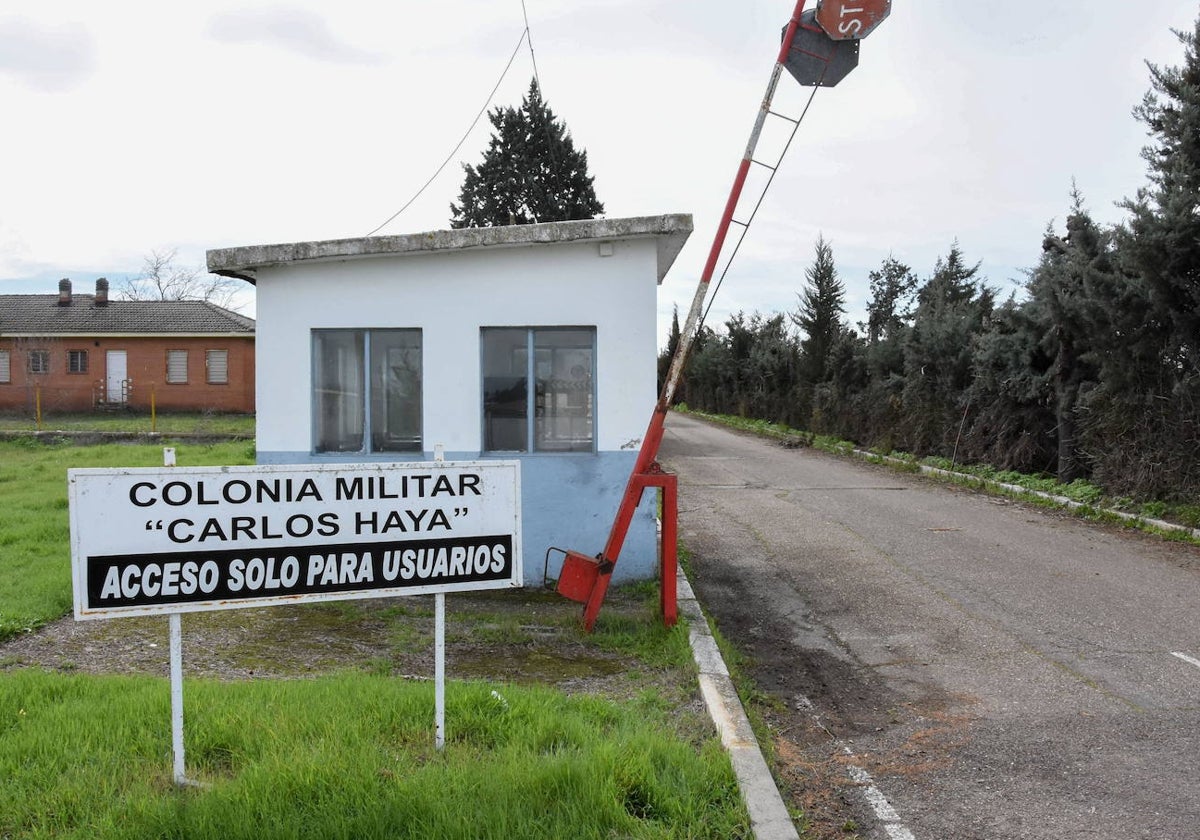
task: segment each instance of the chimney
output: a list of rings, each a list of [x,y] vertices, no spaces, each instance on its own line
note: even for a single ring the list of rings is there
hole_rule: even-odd
[[[96,307],[106,307],[108,304],[108,297],[109,285],[107,279],[102,277],[97,279],[94,303]]]
[[[65,278],[60,280],[59,285],[59,291],[58,306],[69,306],[72,302],[72,296],[71,281]]]

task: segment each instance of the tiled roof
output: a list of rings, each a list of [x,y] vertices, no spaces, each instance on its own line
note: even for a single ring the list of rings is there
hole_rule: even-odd
[[[74,294],[70,305],[60,307],[58,295],[52,294],[0,295],[0,338],[7,334],[34,334],[38,335],[81,334],[93,335],[150,333],[199,334],[238,334],[253,335],[255,328],[254,320],[207,302],[191,300],[177,301],[146,300],[132,301],[110,299],[106,306],[95,306],[95,295]]]

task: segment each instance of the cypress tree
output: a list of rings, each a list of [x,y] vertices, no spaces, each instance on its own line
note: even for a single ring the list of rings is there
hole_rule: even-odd
[[[542,97],[535,79],[519,108],[496,108],[488,114],[494,130],[483,159],[477,166],[464,165],[465,176],[457,204],[451,204],[451,228],[460,228],[590,219],[604,213],[603,204],[597,199],[592,178],[588,173],[586,150],[576,149],[564,123],[559,120]]]
[[[981,331],[992,309],[994,292],[975,279],[980,264],[967,267],[958,243],[954,242],[948,255],[938,259],[932,276],[919,291],[913,326],[908,335],[905,346],[905,383],[903,397],[910,448],[917,453],[937,452],[948,455],[952,453],[965,409],[972,368],[972,339]]]
[[[1180,360],[1194,374],[1200,373],[1200,56],[1197,52],[1200,29],[1200,19],[1192,32],[1175,31],[1184,48],[1183,66],[1162,68],[1148,62],[1152,85],[1133,114],[1148,127],[1153,142],[1141,152],[1149,167],[1149,185],[1139,190],[1135,198],[1123,203],[1131,213],[1125,250],[1132,266],[1146,281],[1158,305],[1173,328],[1173,337]]]
[[[820,235],[815,246],[815,261],[805,272],[806,286],[799,295],[799,304],[796,312],[790,314],[791,320],[805,335],[800,344],[802,373],[808,383],[815,384],[825,380],[833,347],[844,328],[843,322],[845,289],[836,271],[831,245]]]

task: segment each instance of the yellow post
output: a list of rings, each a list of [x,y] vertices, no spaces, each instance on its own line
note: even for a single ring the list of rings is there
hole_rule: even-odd
[[[36,427],[38,431],[42,431],[41,391],[40,386],[35,388],[35,407]]]
[[[152,386],[150,398],[151,416],[151,432],[156,433],[156,391],[155,386]]]

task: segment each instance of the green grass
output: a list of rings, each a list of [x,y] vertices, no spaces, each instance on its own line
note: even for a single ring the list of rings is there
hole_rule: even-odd
[[[570,697],[542,688],[493,687],[484,683],[450,683],[447,692],[447,746],[441,754],[432,749],[433,686],[361,674],[297,681],[187,682],[187,773],[206,786],[178,791],[170,782],[169,701],[165,679],[125,677],[88,677],[11,669],[0,682],[0,838],[430,838],[734,838],[751,836],[727,757],[711,737],[698,747],[674,733],[670,711],[640,700],[624,707],[595,697]]]
[[[0,442],[0,641],[35,628],[70,611],[72,603],[66,469],[75,467],[162,466],[162,445],[125,445],[75,446],[64,444],[47,444],[26,439]],[[186,466],[254,463],[253,446],[243,441],[213,445],[176,445],[177,463]]]
[[[631,589],[634,617],[616,609],[606,612],[585,645],[594,647],[597,667],[615,653],[628,657],[630,679],[650,669],[673,677],[629,684],[621,702],[585,695],[570,697],[540,685],[453,681],[447,687],[447,747],[440,753],[433,748],[433,685],[396,678],[390,655],[362,663],[339,659],[336,672],[312,679],[187,680],[187,773],[204,785],[180,790],[172,784],[168,686],[165,678],[85,675],[64,663],[57,672],[18,666],[16,657],[0,662],[0,838],[424,838],[735,838],[752,836],[727,756],[707,726],[685,707],[694,690],[686,627],[664,628],[655,615],[656,584]],[[162,445],[75,446],[22,439],[0,443],[0,641],[69,612],[71,597],[66,470],[71,467],[160,466]],[[548,610],[535,600],[534,619],[489,608],[468,594],[455,598],[454,624],[487,625],[495,643],[512,652],[538,654],[530,628],[547,627],[569,644],[573,660],[588,659],[574,609]],[[391,640],[402,649],[429,643],[407,617],[427,618],[425,604],[400,602],[375,615],[374,633],[409,633]],[[180,465],[253,463],[253,444],[176,445]],[[320,623],[362,620],[363,605],[321,604]],[[580,663],[545,656],[551,673]],[[505,666],[494,663],[476,673],[492,677]]]
[[[110,413],[43,413],[41,430],[46,431],[141,433],[221,435],[233,435],[253,437],[255,433],[255,416],[246,414],[188,413],[159,413],[152,419],[149,413],[131,412]],[[0,431],[39,431],[35,415],[22,413],[2,413],[0,417]]]

